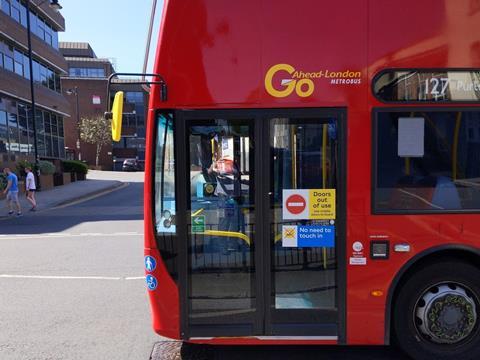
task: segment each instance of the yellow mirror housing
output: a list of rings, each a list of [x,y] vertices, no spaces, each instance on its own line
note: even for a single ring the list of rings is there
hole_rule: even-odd
[[[112,120],[111,124],[112,130],[112,137],[113,141],[117,142],[121,140],[122,126],[123,109],[124,97],[124,91],[118,91],[115,95],[113,104],[112,109]]]

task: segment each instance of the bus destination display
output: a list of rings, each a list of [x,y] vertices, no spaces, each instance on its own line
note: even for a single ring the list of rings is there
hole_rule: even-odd
[[[480,71],[446,70],[439,71],[429,70],[403,70],[401,71],[386,71],[381,73],[374,81],[374,93],[377,98],[384,102],[479,102],[480,98]]]

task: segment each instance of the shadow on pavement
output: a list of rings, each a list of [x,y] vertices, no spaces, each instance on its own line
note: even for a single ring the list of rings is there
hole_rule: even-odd
[[[43,210],[17,218],[11,218],[0,221],[0,234],[4,235],[13,234],[17,235],[40,234],[59,233],[80,224],[88,222],[125,221],[138,220],[143,220],[143,183],[133,183],[123,189],[116,190],[108,194],[83,202],[69,206]],[[4,204],[0,204],[1,211],[6,211]],[[41,210],[41,202],[39,206]]]

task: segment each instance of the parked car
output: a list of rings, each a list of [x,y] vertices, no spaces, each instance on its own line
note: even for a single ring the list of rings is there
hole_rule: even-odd
[[[126,159],[123,161],[122,170],[125,171],[141,171],[142,169],[141,165],[137,159],[132,159]]]

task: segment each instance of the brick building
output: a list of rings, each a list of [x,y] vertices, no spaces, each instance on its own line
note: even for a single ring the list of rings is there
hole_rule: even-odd
[[[128,158],[134,158],[139,160],[140,165],[144,166],[145,154],[146,130],[145,130],[148,107],[148,94],[142,89],[141,85],[131,83],[140,79],[127,80],[129,79],[114,79],[115,83],[112,86],[112,97],[116,91],[124,91],[124,109],[122,121],[122,137],[120,141],[113,143],[114,170],[121,170],[121,166],[124,160]]]
[[[78,159],[81,154],[81,159],[91,165],[95,164],[95,145],[87,144],[80,140],[80,153],[77,144],[79,136],[77,121],[84,117],[102,115],[107,109],[107,79],[114,71],[111,60],[103,58],[98,58],[89,44],[85,42],[60,42],[60,50],[68,64],[68,75],[61,77],[63,91],[70,102],[73,121],[68,124],[65,129],[66,135],[67,157]],[[121,141],[105,147],[102,151],[99,162],[103,169],[111,169],[120,170],[124,159],[129,158],[136,158],[142,163],[145,158],[145,125],[148,97],[139,85],[131,84],[131,80],[115,78],[111,88],[111,97],[120,90],[125,92],[124,112]],[[79,112],[77,116],[77,99]]]
[[[113,66],[110,60],[105,58],[98,58],[89,44],[84,42],[60,42],[59,48],[68,64],[68,73],[61,78],[63,91],[69,102],[73,121],[68,124],[65,128],[66,135],[65,139],[67,150],[67,157],[74,159],[85,161],[90,165],[95,165],[96,145],[85,143],[79,139],[78,123],[83,117],[102,116],[107,109],[107,79],[114,71]],[[99,164],[103,169],[110,170],[113,162],[112,151],[112,146],[107,144],[102,150],[100,157]]]
[[[26,9],[23,3],[17,0],[0,0],[0,165],[5,166],[13,166],[16,161],[24,158],[34,162],[34,143],[33,120],[31,108],[30,78],[32,75],[34,82],[36,109],[37,141],[39,157],[45,159],[56,159],[65,157],[64,125],[70,122],[70,106],[62,93],[60,77],[67,73],[67,63],[58,49],[58,31],[65,31],[65,21],[61,14],[50,8],[48,2],[37,0],[30,1],[31,14],[30,19],[33,66],[33,74],[30,73],[28,53],[28,41]]]

